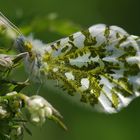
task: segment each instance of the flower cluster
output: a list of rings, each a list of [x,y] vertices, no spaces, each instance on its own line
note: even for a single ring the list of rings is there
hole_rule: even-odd
[[[28,110],[30,114],[30,121],[36,124],[42,125],[45,122],[46,118],[54,120],[56,122],[62,126],[65,130],[67,129],[65,125],[61,122],[62,117],[60,113],[46,100],[42,97],[38,95],[35,95],[31,97],[26,97],[26,107]]]
[[[26,130],[30,135],[31,133],[26,127],[26,122],[30,122],[37,125],[41,125],[45,123],[46,119],[47,118],[52,120],[59,124],[62,128],[66,130],[67,129],[66,127],[61,120],[62,118],[62,117],[58,111],[46,100],[42,97],[38,95],[34,95],[30,97],[26,96],[25,94],[19,93],[18,93],[14,91],[9,93],[4,96],[0,96],[0,125],[1,123],[0,131],[5,131],[6,134],[3,134],[5,140],[6,138],[6,137],[13,140],[20,140],[23,138],[24,130]],[[28,112],[26,116],[24,114],[26,113],[22,113],[26,110],[26,112]]]

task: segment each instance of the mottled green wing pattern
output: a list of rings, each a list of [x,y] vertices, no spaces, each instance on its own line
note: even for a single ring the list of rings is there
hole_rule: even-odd
[[[123,107],[127,106],[130,101],[136,97],[140,95],[140,86],[139,57],[139,37],[134,36],[130,35],[122,29],[118,27],[114,26],[109,27],[103,24],[99,24],[91,27],[87,30],[76,33],[66,38],[60,40],[48,45],[49,50],[44,53],[42,61],[47,64],[46,74],[49,78],[56,79],[63,85],[63,88],[67,90],[69,94],[73,95],[78,92],[81,96],[81,101],[96,107],[100,106],[106,112],[113,113],[119,111]]]

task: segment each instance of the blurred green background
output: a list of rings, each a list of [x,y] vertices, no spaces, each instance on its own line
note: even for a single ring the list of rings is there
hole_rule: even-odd
[[[105,140],[136,140],[140,139],[140,99],[137,99],[130,104],[127,108],[122,110],[120,113],[111,115],[103,114],[86,109],[84,106],[80,106],[74,101],[72,96],[68,99],[64,97],[64,93],[60,90],[60,91],[49,84],[48,84],[42,88],[40,92],[42,96],[43,96],[59,110],[64,117],[65,122],[69,129],[66,133],[53,122],[47,120],[46,124],[41,127],[29,126],[34,136],[25,135],[25,140],[39,140],[37,139],[46,140]],[[28,26],[32,19],[38,17],[43,17],[51,13],[56,13],[60,19],[67,19],[73,22],[82,27],[88,27],[94,24],[99,23],[104,23],[110,25],[117,25],[122,27],[131,34],[140,35],[140,0],[68,0],[5,0],[0,0],[0,8],[3,13],[18,26],[26,25]],[[40,33],[36,33],[35,36],[46,42],[54,41],[59,38],[64,36],[64,34],[52,33],[49,31],[41,31]],[[24,80],[27,76],[21,67],[16,75],[15,79]],[[37,91],[36,84],[33,84],[32,86],[25,89],[25,93],[33,94]]]

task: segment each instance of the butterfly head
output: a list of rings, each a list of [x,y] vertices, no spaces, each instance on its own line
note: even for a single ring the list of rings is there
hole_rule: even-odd
[[[33,47],[31,43],[28,39],[23,36],[19,36],[16,40],[15,43],[15,47],[16,45],[17,51],[18,49],[20,53],[27,52],[31,53],[29,52],[31,52]]]

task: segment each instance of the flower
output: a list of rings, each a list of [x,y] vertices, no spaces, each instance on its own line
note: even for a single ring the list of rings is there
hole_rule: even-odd
[[[34,95],[34,96],[26,98],[26,107],[28,110],[30,114],[30,121],[36,124],[41,125],[44,123],[45,123],[46,119],[46,117],[53,120],[62,126],[65,130],[67,129],[65,125],[62,123],[60,119],[62,118],[62,117],[58,111],[46,100],[42,97],[38,95]]]
[[[46,100],[42,97],[38,95],[34,95],[34,96],[27,98],[26,105],[27,108],[30,113],[30,120],[34,123],[39,124],[43,124],[45,122],[46,118],[46,117],[50,119],[53,119],[53,116],[55,116],[59,118],[63,118],[62,117],[58,111]]]
[[[0,119],[3,119],[9,117],[10,113],[8,113],[6,109],[5,110],[3,106],[0,106]]]
[[[11,127],[10,138],[12,139],[23,140],[23,130],[24,130],[22,126],[16,125]]]
[[[1,54],[0,55],[0,71],[4,72],[12,68],[13,64],[11,57],[7,55]]]

